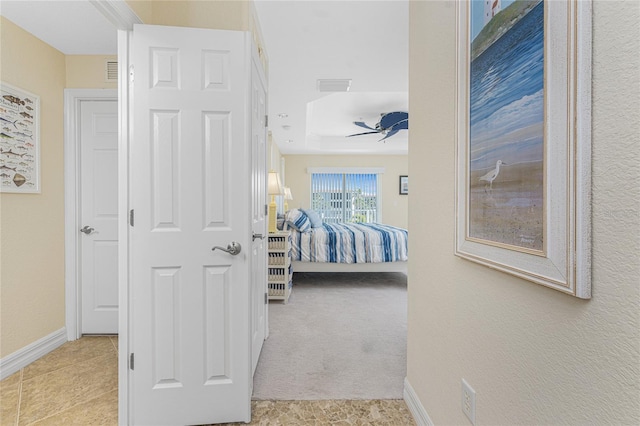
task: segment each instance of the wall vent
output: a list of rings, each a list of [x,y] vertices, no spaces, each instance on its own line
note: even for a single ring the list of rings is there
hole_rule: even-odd
[[[117,82],[118,80],[118,64],[117,60],[106,60],[105,63],[105,82]]]

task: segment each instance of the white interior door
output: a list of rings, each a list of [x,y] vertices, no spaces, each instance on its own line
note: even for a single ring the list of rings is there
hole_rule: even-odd
[[[134,369],[130,371],[132,423],[138,425],[204,424],[250,420],[251,363],[250,306],[251,223],[250,126],[249,92],[250,72],[248,50],[250,38],[243,32],[137,25],[133,32],[133,136],[131,144],[131,205],[134,210],[134,224],[131,228],[131,284],[130,347],[134,357]],[[235,256],[213,246],[227,248],[231,242],[239,242],[243,249]]]
[[[252,73],[251,80],[252,160],[252,229],[253,233],[252,254],[252,336],[252,374],[255,370],[264,341],[268,331],[267,312],[268,303],[267,298],[267,261],[266,214],[265,210],[266,200],[266,86],[263,74],[258,66],[257,53],[254,53],[251,67]]]
[[[81,320],[81,330],[83,334],[109,334],[118,332],[118,140],[118,109],[117,100],[102,100],[100,101],[82,101],[80,109],[80,191],[81,195],[80,222],[83,229],[80,239],[81,251],[80,270],[82,315]]]

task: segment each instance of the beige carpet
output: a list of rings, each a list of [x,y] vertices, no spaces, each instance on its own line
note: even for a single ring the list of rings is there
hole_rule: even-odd
[[[340,399],[403,399],[403,382],[406,375],[406,275],[399,273],[295,273],[293,290],[289,303],[269,302],[270,336],[265,342],[254,378],[254,399],[295,400]]]

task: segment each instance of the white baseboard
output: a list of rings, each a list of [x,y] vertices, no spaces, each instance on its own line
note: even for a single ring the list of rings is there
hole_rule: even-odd
[[[0,381],[11,375],[67,342],[66,328],[64,327],[36,341],[1,359],[0,360]]]
[[[418,426],[434,426],[434,424],[431,420],[427,412],[423,406],[414,390],[410,384],[407,378],[405,376],[404,385],[404,399],[415,421]]]

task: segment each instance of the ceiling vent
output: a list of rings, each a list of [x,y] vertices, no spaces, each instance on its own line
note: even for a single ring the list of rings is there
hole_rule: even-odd
[[[317,87],[318,91],[323,92],[345,92],[349,91],[351,84],[352,79],[317,79]]]
[[[117,82],[118,80],[118,64],[117,60],[106,60],[105,63],[105,82]]]

